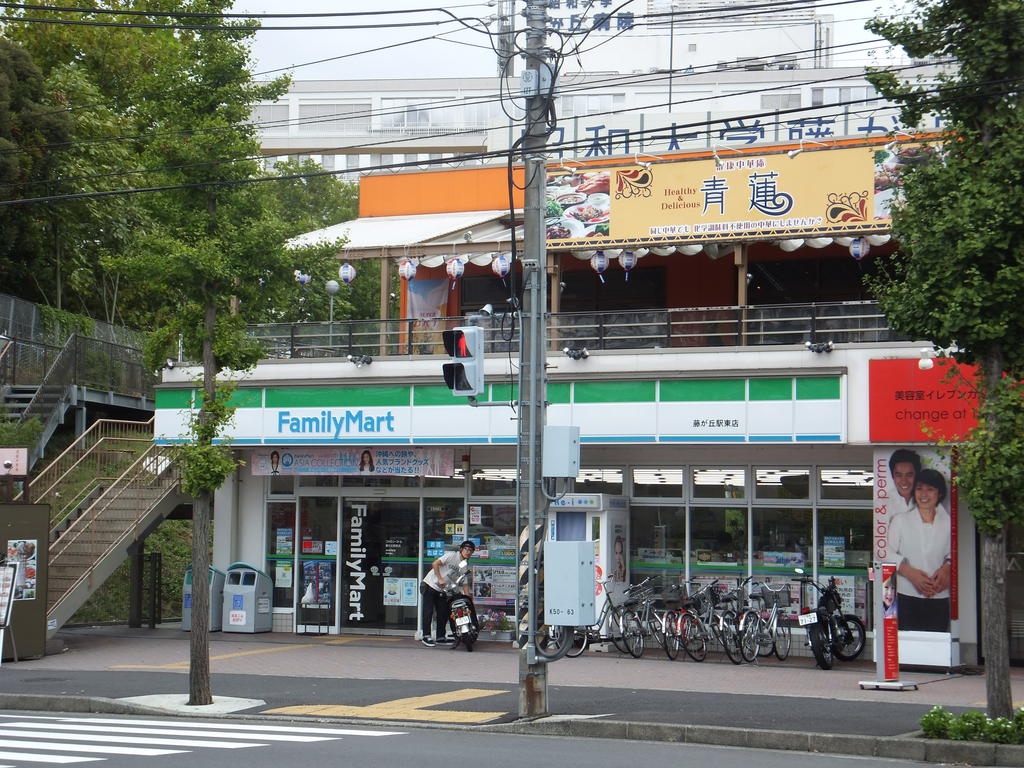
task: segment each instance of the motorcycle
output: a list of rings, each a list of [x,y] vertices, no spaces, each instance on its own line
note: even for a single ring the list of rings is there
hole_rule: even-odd
[[[472,620],[472,603],[470,598],[462,592],[469,575],[469,566],[468,561],[464,560],[459,565],[459,572],[454,581],[445,583],[444,592],[449,600],[450,620],[455,628],[455,641],[451,648],[456,648],[460,643],[464,646],[467,652],[471,652],[479,634]]]
[[[822,585],[804,574],[804,570],[797,568],[796,573],[801,574],[800,583],[814,587],[818,593],[818,603],[815,609],[804,608],[798,619],[798,624],[806,629],[809,643],[818,666],[824,670],[832,669],[835,658],[845,661],[852,661],[860,655],[865,645],[865,626],[859,617],[841,612],[842,599],[834,577],[829,578],[827,585]]]

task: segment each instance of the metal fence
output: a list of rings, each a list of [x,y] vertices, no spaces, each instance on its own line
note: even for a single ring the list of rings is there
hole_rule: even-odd
[[[670,348],[710,348],[815,343],[882,343],[907,339],[893,331],[874,301],[670,309],[607,312],[558,313],[548,315],[548,337],[551,348],[585,347],[589,350],[616,350]],[[263,343],[266,358],[333,358],[350,356],[406,356],[444,354],[441,331],[463,325],[477,325],[485,328],[488,352],[518,352],[518,329],[513,327],[511,316],[499,314],[425,320],[345,321],[330,323],[266,324],[249,327],[249,332]]]

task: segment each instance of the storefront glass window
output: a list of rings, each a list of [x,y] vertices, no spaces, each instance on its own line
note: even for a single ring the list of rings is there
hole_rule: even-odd
[[[623,491],[623,471],[619,469],[582,469],[575,482],[575,493],[602,493],[612,495],[621,495]]]
[[[310,487],[321,488],[338,487],[339,483],[339,476],[321,475],[315,476],[300,476],[298,479],[300,487]]]
[[[420,476],[380,475],[367,476],[363,475],[344,475],[341,483],[345,487],[366,487],[417,488],[420,484]]]
[[[292,476],[272,475],[269,479],[269,491],[270,495],[294,495],[294,482],[295,478]]]
[[[475,602],[482,629],[486,631],[510,632],[514,627],[517,580],[516,557],[517,538],[515,530],[515,504],[471,504],[469,508],[470,525],[468,537],[478,542],[479,548],[471,561]]]
[[[792,572],[794,568],[799,567],[809,570],[812,544],[812,510],[796,508],[780,509],[754,508],[753,513],[752,536],[753,540],[752,562],[755,571],[773,572]]]
[[[473,468],[471,483],[471,495],[482,497],[503,496],[512,497],[516,496],[516,473],[514,469],[500,468],[478,468]]]
[[[869,596],[866,570],[870,566],[872,513],[870,509],[821,509],[818,513],[818,558],[819,579],[824,582],[831,576],[835,576],[842,596],[844,612],[853,613],[867,622]]]
[[[873,490],[873,474],[869,468],[836,468],[834,469],[819,469],[818,473],[819,481],[819,498],[823,500],[854,500],[871,502]]]
[[[806,469],[791,469],[757,468],[755,472],[755,498],[759,500],[810,500],[810,472]]]
[[[461,467],[457,467],[453,475],[448,477],[432,476],[425,476],[423,479],[423,486],[429,488],[463,488],[465,483],[465,476]]]
[[[683,506],[633,506],[631,512],[630,570],[634,582],[649,576],[659,577],[663,593],[670,585],[679,583],[684,578],[686,514]]]
[[[273,581],[273,607],[291,609],[294,604],[294,576],[293,572],[295,548],[295,502],[268,502],[267,507],[267,530],[268,534],[266,572]]]
[[[632,494],[633,498],[642,497],[649,497],[681,499],[683,495],[683,470],[679,468],[633,468],[632,473]]]
[[[746,564],[747,536],[747,510],[745,506],[736,508],[719,508],[696,507],[691,509],[690,518],[691,529],[690,552],[691,572],[695,574],[699,572],[704,573],[722,569],[740,570]]]
[[[692,470],[693,486],[693,496],[697,499],[746,499],[746,468],[730,468],[696,468]]]

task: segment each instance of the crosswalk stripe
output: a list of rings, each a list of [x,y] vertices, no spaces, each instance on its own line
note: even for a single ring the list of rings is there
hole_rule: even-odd
[[[96,727],[84,724],[58,723],[49,723],[45,728],[66,731],[96,731],[114,734],[134,734],[145,735],[150,734],[176,736],[197,736],[203,738],[231,738],[239,735],[228,731],[216,731],[194,732],[189,725],[180,725],[176,728],[151,728],[118,726]],[[337,737],[318,737],[306,735],[272,734],[259,733],[255,734],[261,741],[303,742],[332,740]],[[22,723],[16,722],[7,724],[7,728],[39,728],[39,723]]]
[[[373,731],[362,729],[340,728],[325,728],[240,724],[232,724],[228,726],[221,723],[196,723],[188,723],[188,728],[205,729],[222,729],[229,726],[233,730],[245,730],[265,732],[283,731],[289,733],[302,733],[345,736],[384,736],[405,735],[407,732],[391,731]],[[137,720],[110,718],[51,718],[65,722],[97,723],[115,725],[147,725],[187,727],[182,725],[180,720]]]
[[[201,747],[219,749],[236,749],[263,746],[267,745],[257,742],[219,741],[209,741],[190,739],[173,739],[169,738],[118,736],[117,741],[122,744],[146,744],[166,746]],[[99,735],[79,733],[56,733],[49,731],[8,730],[0,727],[0,736],[19,737],[31,737],[43,739],[66,740],[76,740],[109,743],[112,739],[109,734]]]
[[[69,764],[92,761],[101,761],[103,758],[76,756],[62,756],[28,753],[6,752],[0,750],[0,759],[16,759],[20,762],[31,762],[61,764]]]
[[[64,744],[59,742],[31,740],[20,741],[15,739],[0,739],[0,747],[17,748],[46,749],[56,751],[71,751],[87,753],[98,753],[143,756],[159,756],[184,753],[188,750],[155,749],[139,747],[111,746],[101,746],[85,744]]]

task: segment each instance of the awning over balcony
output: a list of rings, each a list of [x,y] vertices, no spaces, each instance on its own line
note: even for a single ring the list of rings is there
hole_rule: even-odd
[[[510,251],[513,234],[509,210],[490,210],[418,215],[369,217],[356,219],[297,236],[289,241],[290,248],[327,243],[343,237],[348,238],[339,255],[347,260],[378,258],[440,257],[456,255],[471,256]],[[514,234],[521,240],[521,225]],[[521,221],[521,211],[516,211],[516,218]]]

